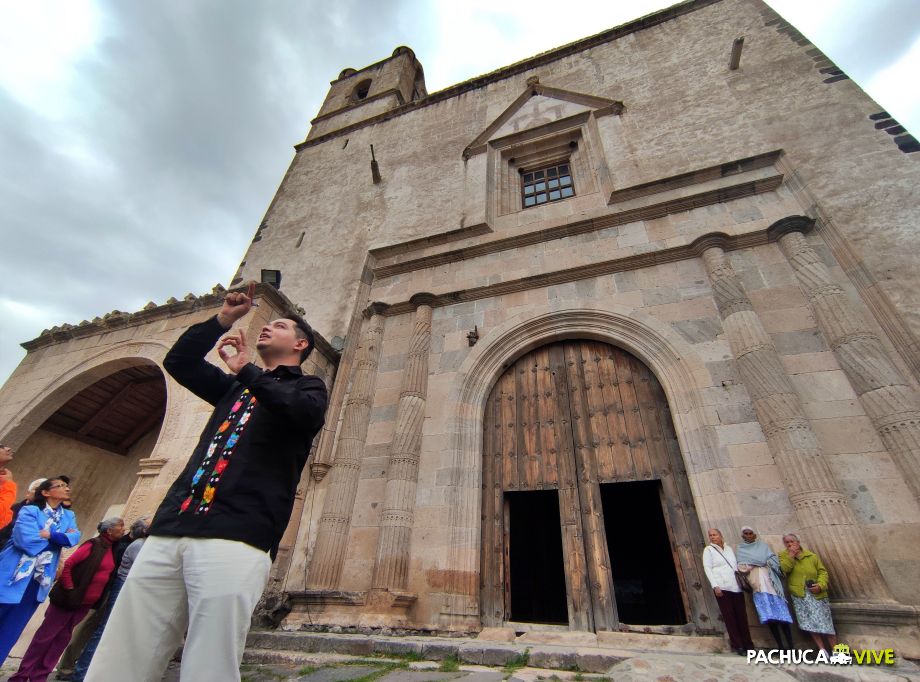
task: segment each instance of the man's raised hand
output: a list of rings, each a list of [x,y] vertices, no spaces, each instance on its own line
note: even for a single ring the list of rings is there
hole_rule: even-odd
[[[230,328],[234,322],[247,314],[250,310],[252,306],[252,302],[255,292],[256,282],[250,282],[246,293],[238,292],[230,292],[225,296],[223,305],[217,316],[219,323],[226,328]]]
[[[246,342],[244,330],[240,329],[238,336],[234,335],[229,335],[220,340],[217,348],[220,358],[234,374],[238,373],[251,360],[249,347]],[[228,348],[232,348],[236,351],[234,355],[229,352]]]

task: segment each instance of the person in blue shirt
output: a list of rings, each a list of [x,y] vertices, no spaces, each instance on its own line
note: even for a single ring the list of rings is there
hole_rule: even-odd
[[[53,583],[62,548],[75,546],[81,538],[74,513],[62,505],[71,495],[69,483],[61,478],[53,478],[45,481],[36,489],[34,502],[23,507],[18,513],[11,538],[0,552],[0,666],[4,662],[39,604],[45,600]]]

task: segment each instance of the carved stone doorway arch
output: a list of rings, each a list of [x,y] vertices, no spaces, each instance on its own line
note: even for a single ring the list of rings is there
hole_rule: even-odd
[[[548,343],[518,358],[499,378],[488,397],[483,428],[483,513],[480,585],[482,624],[498,627],[510,621],[565,622],[575,630],[617,630],[620,624],[690,626],[707,631],[713,615],[705,593],[691,587],[704,582],[698,558],[704,543],[667,400],[658,381],[646,365],[626,351],[603,342],[580,339]]]

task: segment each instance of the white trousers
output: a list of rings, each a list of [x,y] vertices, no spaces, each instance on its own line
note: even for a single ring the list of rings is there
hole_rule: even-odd
[[[181,665],[181,680],[192,682],[231,682],[240,680],[239,669],[253,612],[268,580],[271,563],[267,553],[244,543],[219,539],[175,538],[155,536],[146,540],[115,603],[86,677],[86,682],[160,682],[167,666],[187,630]]]

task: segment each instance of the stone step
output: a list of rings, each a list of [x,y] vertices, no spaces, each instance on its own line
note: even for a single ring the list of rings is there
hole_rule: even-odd
[[[648,652],[683,653],[724,653],[726,649],[723,638],[718,636],[693,636],[630,632],[600,632],[596,633],[568,631],[533,631],[508,639],[504,629],[484,630],[477,639],[494,639],[498,641],[512,641],[519,644],[558,645],[562,646],[607,648]]]
[[[398,659],[408,657],[440,661],[454,656],[462,664],[483,665],[496,667],[522,665],[559,670],[576,670],[592,673],[603,673],[616,664],[647,651],[663,653],[708,654],[719,650],[714,642],[688,642],[695,639],[706,640],[710,638],[672,637],[660,635],[648,635],[651,639],[644,641],[643,636],[630,633],[610,633],[624,636],[604,639],[603,645],[593,633],[526,633],[512,642],[465,638],[408,636],[402,637],[374,635],[271,631],[252,631],[249,636],[246,651],[280,651],[314,655],[322,653],[350,656],[393,656]]]

